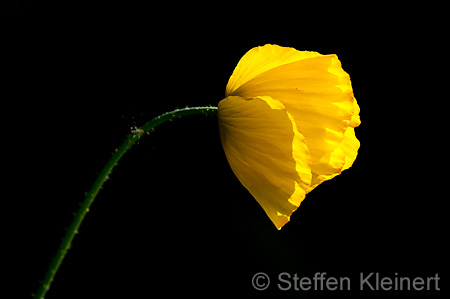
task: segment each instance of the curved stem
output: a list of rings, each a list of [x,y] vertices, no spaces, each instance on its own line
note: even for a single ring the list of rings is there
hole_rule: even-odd
[[[122,156],[145,134],[164,122],[188,115],[198,114],[209,115],[216,115],[218,107],[187,107],[189,108],[178,109],[163,114],[153,119],[135,130],[128,136],[124,142],[116,151],[100,173],[81,205],[65,235],[61,242],[58,250],[50,265],[48,270],[38,290],[34,296],[35,299],[43,299],[48,291],[55,276],[64,258],[71,246],[72,241],[77,233],[80,226],[96,196],[106,180]]]

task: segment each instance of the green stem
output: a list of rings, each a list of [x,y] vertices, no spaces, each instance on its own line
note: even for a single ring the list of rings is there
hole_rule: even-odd
[[[188,108],[178,109],[165,113],[153,119],[135,130],[128,136],[124,142],[115,152],[98,176],[95,182],[86,196],[65,235],[55,256],[52,261],[46,274],[38,290],[34,296],[35,299],[43,299],[48,291],[55,276],[63,260],[69,249],[74,238],[77,233],[80,226],[96,196],[106,180],[122,156],[145,134],[164,122],[172,120],[183,116],[196,114],[213,115],[217,114],[217,107],[192,107]]]

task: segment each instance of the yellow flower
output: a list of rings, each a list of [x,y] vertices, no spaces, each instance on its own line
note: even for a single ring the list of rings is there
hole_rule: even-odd
[[[343,69],[336,55],[327,55],[274,45],[267,45],[251,49],[241,58],[229,80],[226,89],[226,98],[219,102],[218,113],[221,142],[232,170],[243,185],[256,199],[278,229],[288,222],[292,213],[297,209],[307,193],[323,182],[332,178],[351,166],[356,158],[359,144],[353,129],[360,124],[358,103],[354,97],[349,76]]]

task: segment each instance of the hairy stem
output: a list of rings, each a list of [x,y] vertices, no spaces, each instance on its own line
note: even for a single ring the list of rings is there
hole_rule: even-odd
[[[187,107],[189,108],[178,109],[163,114],[151,120],[142,126],[133,131],[126,139],[122,145],[117,149],[111,158],[107,163],[97,178],[81,205],[65,235],[61,243],[55,256],[52,260],[48,270],[38,290],[34,296],[35,299],[43,299],[48,291],[55,276],[65,256],[66,255],[77,232],[96,196],[106,180],[123,155],[145,134],[164,122],[168,121],[188,115],[200,114],[207,115],[216,115],[218,107]]]

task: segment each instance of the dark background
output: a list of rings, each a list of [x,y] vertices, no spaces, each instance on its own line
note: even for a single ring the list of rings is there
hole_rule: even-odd
[[[8,277],[7,286],[15,295],[11,298],[29,298],[35,290],[86,192],[115,149],[134,128],[167,111],[187,106],[216,105],[223,97],[228,78],[242,55],[252,47],[271,43],[329,54],[336,53],[351,77],[355,95],[361,108],[362,125],[355,131],[362,147],[353,167],[310,193],[285,227],[279,232],[232,172],[221,149],[216,117],[194,116],[164,124],[142,139],[120,162],[94,203],[46,298],[145,298],[153,296],[224,295],[258,297],[400,297],[441,297],[443,292],[359,292],[358,285],[360,273],[378,272],[385,276],[427,277],[439,273],[441,290],[448,286],[443,264],[444,242],[448,233],[444,226],[446,150],[444,128],[446,96],[440,89],[449,75],[443,72],[447,47],[443,42],[442,21],[436,14],[440,8],[372,6],[321,5],[314,7],[276,3],[246,7],[244,3],[168,4],[144,4],[137,2],[90,2],[2,1],[2,91],[3,200],[4,269]],[[352,280],[351,291],[283,292],[276,288],[277,276],[282,272],[312,277],[318,272],[326,272],[328,277],[348,277]],[[257,271],[269,274],[273,284],[265,291],[255,291],[250,281]]]

